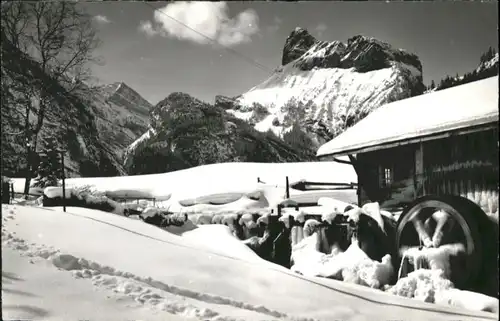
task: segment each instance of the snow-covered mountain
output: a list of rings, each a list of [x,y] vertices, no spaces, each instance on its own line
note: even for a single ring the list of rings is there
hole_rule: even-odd
[[[485,62],[479,64],[478,68],[476,69],[476,73],[480,73],[486,70],[492,69],[496,69],[497,73],[498,72],[499,64],[499,53],[496,53],[491,59]]]
[[[320,144],[338,134],[346,128],[351,126],[379,106],[394,101],[421,94],[425,89],[422,80],[422,66],[418,57],[401,49],[396,49],[387,44],[376,39],[363,36],[354,36],[345,43],[338,41],[329,42],[317,40],[306,29],[296,28],[286,40],[282,58],[282,65],[267,80],[235,98],[233,103],[228,97],[217,97],[217,102],[237,117],[251,122],[258,131],[273,130],[278,136],[290,130],[294,123],[298,123],[301,128],[310,134]]]
[[[126,170],[130,175],[168,172],[208,164],[228,162],[299,162],[314,158],[314,154],[289,145],[272,133],[263,133],[256,130],[243,120],[239,119],[219,107],[208,104],[185,93],[175,92],[165,98],[152,108],[149,129],[126,149],[123,163]]]
[[[95,89],[83,84],[77,89],[70,91],[44,71],[37,62],[21,51],[3,36],[1,45],[2,53],[2,172],[12,176],[26,175],[25,117],[26,109],[19,99],[27,92],[39,90],[39,84],[43,84],[44,90],[53,103],[46,111],[44,122],[39,134],[39,150],[44,138],[48,136],[55,136],[60,146],[68,150],[65,157],[66,175],[70,177],[87,176],[107,176],[124,174],[121,162],[121,155],[126,147],[147,130],[150,104],[137,93],[124,84],[117,83]]]
[[[140,117],[143,121],[147,122],[149,118],[149,113],[153,105],[146,100],[138,93],[133,89],[124,83],[122,82],[116,82],[111,84],[105,85],[100,88],[103,94],[105,94],[107,101],[123,107],[132,114],[135,114]]]
[[[134,90],[122,82],[117,82],[99,87],[96,94],[93,98],[93,108],[96,115],[96,122],[101,136],[105,142],[109,145],[111,150],[115,153],[118,159],[122,159],[124,150],[147,130],[149,121],[149,112],[153,106]]]

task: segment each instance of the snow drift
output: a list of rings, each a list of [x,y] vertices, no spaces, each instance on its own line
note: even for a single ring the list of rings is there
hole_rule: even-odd
[[[320,182],[350,183],[357,181],[357,176],[352,166],[333,162],[306,162],[302,163],[226,163],[207,165],[161,174],[92,178],[71,178],[66,180],[66,185],[68,189],[84,187],[113,199],[143,199],[154,198],[156,206],[167,208],[173,212],[203,213],[230,212],[241,210],[251,211],[266,208],[273,208],[285,198],[285,179],[287,175],[291,183],[305,179],[309,181]],[[315,202],[321,197],[328,196],[349,203],[357,201],[356,190],[318,191],[300,191],[292,189],[290,193],[292,198]],[[13,178],[15,192],[22,193],[24,186],[24,179]],[[265,183],[256,183],[258,178]],[[151,200],[149,206],[154,205]]]
[[[176,320],[175,316],[203,320],[229,320],[242,319],[254,321],[266,319],[281,320],[334,320],[388,319],[395,314],[417,320],[450,320],[459,319],[494,320],[495,314],[467,311],[459,307],[453,309],[397,297],[375,290],[326,279],[316,279],[295,275],[288,270],[269,263],[242,247],[241,243],[217,226],[206,226],[174,234],[134,220],[104,212],[79,208],[69,208],[66,214],[59,208],[44,209],[8,205],[3,207],[2,247],[17,251],[30,258],[35,266],[46,262],[77,279],[85,280],[110,296],[131,298],[153,314],[161,311],[167,319]],[[51,287],[47,287],[48,292],[38,304],[51,300]],[[7,301],[12,302],[12,294],[7,292],[3,294],[3,305]],[[8,314],[8,318],[19,318],[14,310],[8,309]],[[61,319],[54,315],[46,314],[44,320]],[[66,318],[77,319],[85,315],[66,315]],[[15,303],[20,304],[29,298],[25,297]],[[25,280],[31,280],[31,276],[25,275]]]

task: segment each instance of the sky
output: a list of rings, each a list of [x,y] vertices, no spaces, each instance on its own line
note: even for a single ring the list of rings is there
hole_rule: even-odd
[[[422,62],[424,83],[429,84],[433,80],[438,81],[448,75],[462,74],[476,68],[481,54],[491,46],[498,50],[498,2],[456,1],[430,2],[335,2],[331,1],[271,2],[151,2],[104,1],[80,4],[93,18],[97,33],[102,43],[95,53],[103,59],[104,64],[93,67],[94,75],[101,84],[124,82],[154,105],[174,91],[184,92],[207,102],[213,102],[216,95],[236,96],[247,91],[269,77],[272,71],[281,64],[282,51],[287,37],[297,27],[305,28],[319,40],[346,42],[348,38],[360,34],[376,38],[417,55]],[[183,26],[188,25],[198,33]]]

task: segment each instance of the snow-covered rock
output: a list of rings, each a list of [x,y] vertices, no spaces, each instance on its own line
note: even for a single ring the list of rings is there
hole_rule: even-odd
[[[258,131],[272,130],[279,135],[291,130],[293,124],[299,122],[301,128],[307,130],[316,142],[323,143],[353,124],[381,105],[423,93],[425,87],[422,82],[422,66],[417,56],[391,46],[373,38],[358,36],[350,38],[347,43],[336,41],[330,42],[317,40],[304,29],[296,28],[287,39],[283,50],[282,67],[278,68],[268,79],[239,96],[233,102],[229,99],[223,100],[227,110],[239,118],[247,120],[254,119],[256,113],[262,114],[255,126]]]

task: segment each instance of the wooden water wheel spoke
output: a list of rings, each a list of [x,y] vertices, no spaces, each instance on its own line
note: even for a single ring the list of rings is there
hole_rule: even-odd
[[[458,241],[455,229],[457,225],[455,220],[448,215],[445,223],[440,226],[439,229],[437,228],[432,239],[434,246],[438,247],[445,244],[449,244],[453,241]],[[462,244],[462,240],[460,237],[460,241]]]
[[[424,246],[429,247],[432,245],[432,242],[428,232],[427,231],[425,224],[422,222],[421,218],[417,215],[415,215],[415,217],[411,219],[411,223],[412,222],[414,227],[418,234],[420,241],[424,243],[423,244]]]
[[[432,242],[434,247],[438,247],[440,246],[442,241],[445,234],[448,235],[451,233],[451,229],[453,226],[453,220],[449,221],[450,215],[444,211],[440,210],[434,213],[433,212],[432,218],[436,221],[436,225],[432,238]],[[447,229],[443,232],[443,227],[449,222]]]

